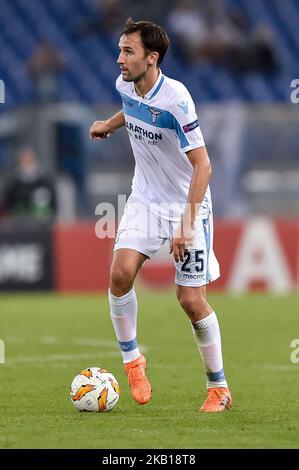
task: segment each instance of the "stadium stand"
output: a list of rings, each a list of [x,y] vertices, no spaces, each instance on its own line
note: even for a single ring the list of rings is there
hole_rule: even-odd
[[[6,109],[28,103],[33,97],[33,84],[28,74],[26,64],[40,43],[45,39],[52,43],[67,59],[65,72],[59,77],[59,100],[70,101],[80,101],[92,104],[111,103],[118,100],[114,87],[118,69],[115,59],[117,52],[117,30],[114,35],[105,32],[81,36],[76,33],[76,23],[84,18],[93,18],[95,14],[95,2],[91,0],[53,0],[46,2],[39,0],[1,0],[0,40],[1,44],[0,67],[0,75],[6,86]],[[282,2],[271,0],[225,0],[224,4],[227,12],[236,8],[241,9],[251,26],[262,22],[270,27],[274,38],[275,54],[279,67],[275,73],[253,72],[242,74],[217,64],[206,62],[195,64],[187,70],[177,56],[171,49],[163,68],[166,73],[185,82],[197,102],[240,100],[247,102],[284,102],[289,100],[289,78],[299,76],[298,56],[299,52],[299,40],[297,32],[299,21],[299,3],[295,0],[286,0]],[[153,20],[158,18],[162,2],[151,2]],[[141,20],[143,16],[136,6],[130,10],[131,1],[125,1],[125,13],[133,11]],[[175,1],[167,2],[169,11],[174,6]]]

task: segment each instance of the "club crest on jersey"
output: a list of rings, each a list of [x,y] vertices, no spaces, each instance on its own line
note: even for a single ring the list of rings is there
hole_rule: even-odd
[[[162,112],[157,110],[158,109],[152,108],[149,107],[148,110],[150,111],[152,119],[152,123],[155,124],[156,124],[158,116],[162,114]]]

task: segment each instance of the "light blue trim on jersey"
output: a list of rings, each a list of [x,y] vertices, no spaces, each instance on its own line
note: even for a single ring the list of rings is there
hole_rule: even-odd
[[[203,219],[202,224],[203,222],[203,227],[205,238],[207,254],[206,262],[207,262],[206,276],[206,280],[207,284],[210,280],[211,276],[210,275],[209,268],[209,264],[210,244],[210,222],[209,218],[205,218],[207,219]]]
[[[176,133],[179,138],[180,142],[180,147],[183,148],[188,147],[190,144],[187,139],[180,125],[177,120],[170,112],[156,107],[152,107],[136,100],[123,93],[120,92],[123,104],[123,110],[126,115],[133,117],[139,120],[158,128],[165,129],[173,129]],[[153,118],[153,114],[149,111],[149,107],[160,113]]]
[[[137,343],[136,336],[133,340],[125,342],[121,341],[119,341],[119,345],[120,345],[122,351],[126,352],[131,351],[137,348]]]
[[[164,76],[162,75],[159,83],[156,88],[152,94],[149,98],[150,99],[151,99],[157,94],[161,87],[164,81]]]

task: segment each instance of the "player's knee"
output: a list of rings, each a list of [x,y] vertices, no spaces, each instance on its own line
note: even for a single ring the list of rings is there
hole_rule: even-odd
[[[199,305],[199,299],[197,298],[193,295],[183,293],[179,295],[179,301],[181,306],[187,314],[192,314],[198,309]]]
[[[196,292],[192,293],[189,291],[178,291],[178,299],[182,308],[187,314],[191,321],[196,321],[203,316],[206,315],[207,309],[209,308],[205,297],[202,293]]]
[[[132,272],[129,268],[128,266],[121,266],[117,265],[119,266],[113,266],[111,267],[110,276],[110,287],[115,288],[122,289],[122,288],[126,290],[127,289],[133,285],[134,280],[134,276]]]

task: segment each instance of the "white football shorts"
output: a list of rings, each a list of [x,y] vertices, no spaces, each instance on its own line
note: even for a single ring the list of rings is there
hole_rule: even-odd
[[[124,248],[133,249],[151,258],[156,251],[166,242],[170,242],[173,233],[179,225],[180,221],[175,222],[161,217],[158,213],[152,211],[150,208],[131,196],[127,201],[124,212],[119,225],[115,240],[114,251]],[[176,270],[175,283],[184,286],[197,287],[205,285],[217,279],[220,275],[219,265],[213,250],[213,218],[211,213],[204,218],[197,217],[195,223],[195,233],[193,241],[187,248],[187,253],[183,262],[176,262],[172,254]]]

